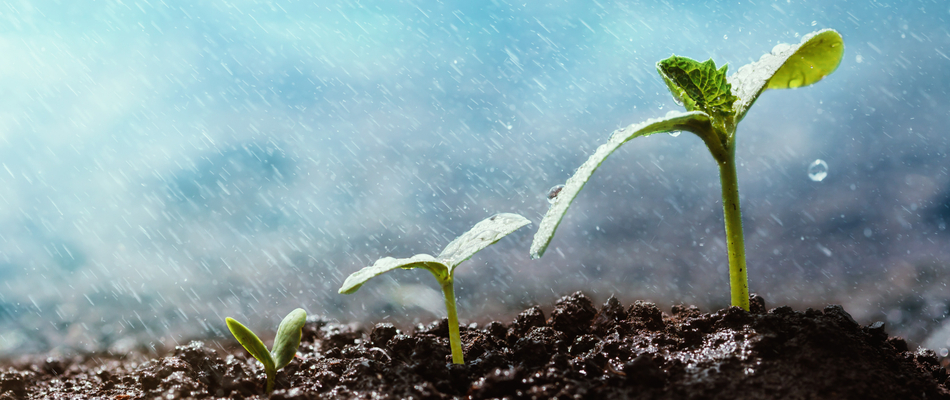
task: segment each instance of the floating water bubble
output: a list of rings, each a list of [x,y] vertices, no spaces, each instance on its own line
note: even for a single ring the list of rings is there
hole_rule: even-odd
[[[676,137],[680,135],[681,133],[681,131],[672,131],[667,133],[672,137]]]
[[[564,187],[564,186],[565,185],[562,184],[551,187],[549,190],[547,197],[548,202],[552,204],[556,201],[557,197],[560,193]]]
[[[807,172],[809,177],[812,181],[819,182],[826,178],[828,170],[828,166],[826,162],[820,159],[817,159],[809,165]]]

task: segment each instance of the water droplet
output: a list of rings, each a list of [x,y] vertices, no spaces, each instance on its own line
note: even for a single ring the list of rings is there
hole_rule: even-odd
[[[811,26],[815,26],[817,25],[817,21],[812,21],[811,24]]]
[[[564,186],[565,185],[562,184],[551,187],[549,190],[547,197],[548,202],[552,204],[556,201],[557,197],[560,193],[564,187]]]
[[[809,165],[807,172],[808,172],[808,176],[812,181],[819,182],[826,178],[828,171],[828,166],[826,162],[820,159],[817,159]]]
[[[863,232],[864,236],[868,238],[870,238],[872,235],[872,230],[869,228],[865,228]]]
[[[773,47],[772,51],[771,52],[772,55],[778,55],[790,49],[792,47],[789,45],[784,43],[780,43]]]
[[[681,131],[672,131],[667,133],[672,137],[676,137],[680,135],[681,133]]]
[[[723,37],[724,40],[728,39],[728,37],[729,36],[725,35]]]

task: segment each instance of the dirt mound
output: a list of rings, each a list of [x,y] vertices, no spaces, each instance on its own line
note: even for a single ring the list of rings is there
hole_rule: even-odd
[[[626,308],[612,297],[599,310],[580,292],[561,298],[547,319],[537,306],[524,311],[513,322],[461,327],[466,365],[452,365],[445,319],[417,329],[410,336],[383,322],[367,332],[317,318],[308,319],[298,357],[279,373],[272,399],[400,398],[433,399],[453,398],[728,399],[950,399],[947,383],[948,374],[932,350],[909,351],[903,339],[888,337],[881,322],[861,327],[839,306],[798,312],[784,306],[767,311],[761,298],[753,297],[752,313],[734,307],[706,315],[694,307],[674,306],[671,314],[664,314],[652,303],[638,302]],[[165,398],[263,398],[264,373],[261,364],[242,351],[224,355],[196,341],[165,357],[141,363],[102,356],[55,358],[6,366],[0,374],[0,399],[37,398],[87,398],[134,399],[170,396]]]

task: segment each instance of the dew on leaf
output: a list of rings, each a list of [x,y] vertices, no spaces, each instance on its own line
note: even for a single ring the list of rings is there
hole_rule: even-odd
[[[560,193],[564,187],[563,183],[550,188],[547,195],[547,199],[549,203],[553,204],[556,200],[557,197]]]
[[[826,162],[820,159],[817,159],[809,165],[807,172],[809,177],[812,181],[819,182],[826,178],[828,170],[828,166]]]
[[[792,48],[789,44],[781,43],[773,47],[773,48],[771,52],[772,55],[779,55],[784,52]]]

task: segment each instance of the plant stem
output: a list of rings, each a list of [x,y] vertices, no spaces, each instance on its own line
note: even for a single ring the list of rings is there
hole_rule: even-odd
[[[718,161],[721,182],[729,265],[730,277],[731,301],[733,306],[737,306],[747,311],[750,309],[749,300],[748,277],[747,273],[740,205],[735,157],[735,145],[732,141],[726,150],[729,153]]]
[[[269,368],[265,365],[266,383],[265,394],[269,394],[273,391],[275,383],[276,377],[276,368]]]
[[[463,353],[461,343],[455,298],[454,294],[453,279],[450,277],[441,283],[442,290],[445,298],[448,320],[449,338],[451,347],[453,362],[455,364],[464,364]]]

